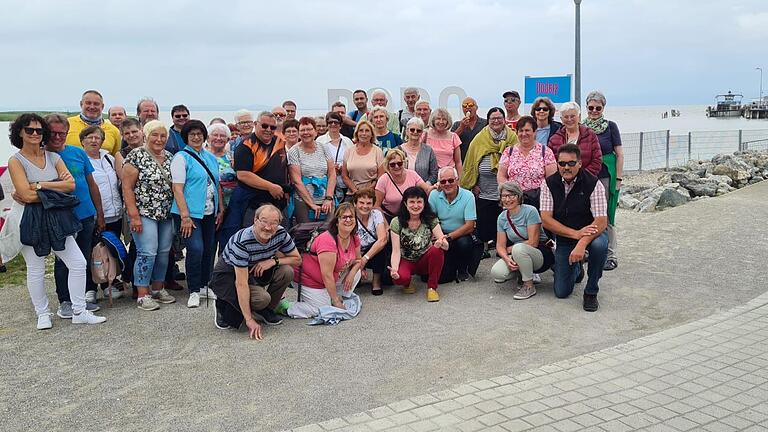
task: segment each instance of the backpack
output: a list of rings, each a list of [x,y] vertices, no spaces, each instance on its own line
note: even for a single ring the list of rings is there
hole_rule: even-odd
[[[316,237],[328,229],[327,223],[323,221],[321,222],[308,222],[295,225],[289,229],[288,233],[292,238],[300,254],[308,254],[317,255],[317,253],[311,251],[312,244]],[[303,267],[299,267],[299,270],[297,286],[297,301],[300,302],[301,298]]]
[[[100,241],[93,247],[92,252],[91,271],[92,281],[97,284],[105,283],[110,284],[116,277],[119,273],[118,266],[118,261],[113,257],[108,248],[103,241]]]

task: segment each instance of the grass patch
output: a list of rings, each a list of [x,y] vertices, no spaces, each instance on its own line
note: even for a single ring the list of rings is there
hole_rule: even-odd
[[[18,285],[22,286],[26,286],[26,264],[22,256],[20,255],[11,261],[5,264],[7,271],[6,273],[0,273],[0,286],[14,286]],[[52,254],[45,258],[46,268],[46,278],[53,278],[53,270],[54,256]]]
[[[21,114],[29,112],[35,113],[43,117],[48,114],[58,112],[65,115],[69,117],[75,115],[79,114],[79,112],[72,112],[50,111],[9,111],[5,112],[0,112],[0,121],[5,121],[12,122]],[[108,119],[108,115],[103,114],[103,119]]]

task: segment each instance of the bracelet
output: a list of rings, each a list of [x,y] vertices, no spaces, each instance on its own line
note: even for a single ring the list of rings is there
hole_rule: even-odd
[[[326,201],[332,201],[334,198],[331,196],[325,196],[323,200]]]
[[[370,261],[370,257],[366,254],[362,257],[366,259],[366,261]]]

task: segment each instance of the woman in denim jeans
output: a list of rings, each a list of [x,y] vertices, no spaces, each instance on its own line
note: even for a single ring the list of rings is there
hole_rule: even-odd
[[[164,149],[168,136],[168,127],[160,121],[155,120],[147,123],[143,130],[146,140],[145,145],[132,150],[126,157],[123,169],[123,193],[132,235],[137,248],[137,256],[134,266],[134,285],[138,291],[138,308],[144,310],[155,310],[159,308],[159,303],[173,304],[176,300],[164,289],[164,281],[173,234],[173,224],[170,213],[173,196],[170,170],[172,154]]]
[[[201,297],[207,298],[209,294],[207,288],[213,267],[216,248],[216,229],[222,222],[224,213],[223,196],[218,173],[219,163],[215,156],[203,148],[203,144],[208,138],[207,128],[200,120],[189,120],[181,129],[181,136],[187,146],[173,157],[171,168],[172,186],[175,200],[171,209],[175,223],[180,227],[180,234],[185,239],[187,250],[185,265],[187,276],[187,285],[190,293],[187,306],[192,308],[199,307]]]

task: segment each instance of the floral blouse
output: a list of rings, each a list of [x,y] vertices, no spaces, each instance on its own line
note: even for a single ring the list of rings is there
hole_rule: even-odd
[[[136,199],[136,204],[140,215],[155,220],[162,220],[170,217],[170,211],[173,199],[173,193],[171,185],[171,160],[174,156],[164,149],[165,160],[162,167],[152,155],[142,146],[131,151],[125,159],[125,163],[133,165],[139,172],[134,191]]]
[[[524,191],[538,189],[541,185],[545,177],[545,166],[556,162],[553,152],[548,147],[544,147],[544,154],[542,158],[542,145],[536,142],[526,157],[521,152],[518,145],[506,149],[500,158],[499,165],[506,165],[509,180],[517,182]]]

